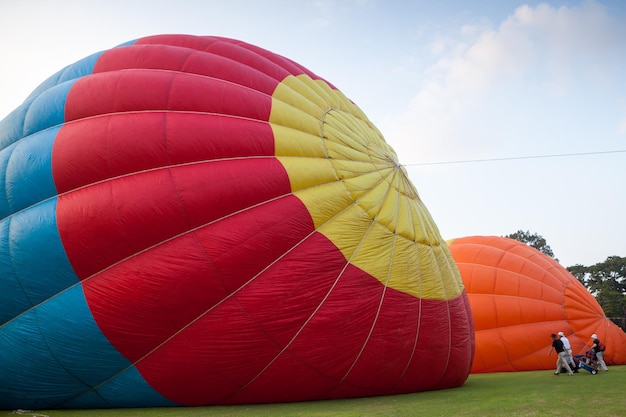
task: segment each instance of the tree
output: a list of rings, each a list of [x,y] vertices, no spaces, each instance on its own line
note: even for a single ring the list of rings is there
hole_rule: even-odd
[[[566,269],[582,284],[587,288],[589,289],[589,288],[586,282],[588,273],[588,267],[581,264],[575,264],[577,265],[567,267]]]
[[[553,251],[542,236],[536,233],[531,234],[529,231],[518,230],[517,232],[504,236],[504,237],[513,239],[519,241],[528,245],[536,249],[550,257],[558,261],[554,256]]]
[[[626,330],[626,257],[610,256],[604,261],[588,267],[580,264],[565,268],[571,273],[593,294],[604,311],[605,315],[621,327]]]

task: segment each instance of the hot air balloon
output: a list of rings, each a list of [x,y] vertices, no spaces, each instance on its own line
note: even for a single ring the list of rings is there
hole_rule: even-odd
[[[289,59],[242,41],[211,36],[159,35],[139,39],[84,58],[48,78],[0,126],[0,408],[90,408],[262,403],[383,395],[455,387],[463,384],[469,373],[473,351],[473,327],[467,295],[451,254],[394,152],[363,112],[333,85]]]
[[[595,333],[608,345],[605,357],[609,364],[626,364],[626,334],[605,316],[601,306],[579,281],[555,260],[528,245],[512,239],[494,236],[469,236],[448,241],[448,245],[460,271],[469,299],[474,319],[476,350],[471,372],[475,373],[553,369],[556,361],[556,355],[547,356],[551,342],[550,334],[561,332],[570,340],[573,355],[584,354],[591,346],[590,336]]]

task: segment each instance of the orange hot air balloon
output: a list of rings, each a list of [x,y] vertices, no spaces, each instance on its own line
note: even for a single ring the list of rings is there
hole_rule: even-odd
[[[547,355],[551,343],[550,334],[562,331],[570,342],[574,355],[584,353],[591,345],[590,335],[596,333],[607,346],[605,361],[609,364],[626,364],[626,334],[606,317],[601,307],[596,300],[577,279],[556,261],[543,253],[519,241],[495,236],[471,236],[448,241],[448,245],[460,271],[468,296],[474,320],[476,349],[471,373],[552,369],[555,365],[556,357]]]

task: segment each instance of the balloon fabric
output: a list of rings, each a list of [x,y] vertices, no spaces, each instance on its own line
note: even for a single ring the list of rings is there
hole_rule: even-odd
[[[457,387],[468,378],[473,354],[473,321],[459,271],[437,228],[392,148],[358,107],[331,84],[291,60],[242,41],[211,36],[160,35],[143,38],[91,55],[61,70],[40,85],[0,126],[0,409],[137,407],[282,402],[384,395]]]
[[[569,341],[574,355],[583,354],[592,346],[591,335],[595,333],[607,344],[606,362],[617,365],[626,364],[626,334],[607,317],[593,295],[568,271],[555,260],[536,249],[516,240],[495,236],[469,236],[448,241],[448,245],[460,271],[468,296],[474,318],[476,350],[471,372],[476,373],[554,369],[556,356],[547,354],[552,341],[549,335],[563,332]]]

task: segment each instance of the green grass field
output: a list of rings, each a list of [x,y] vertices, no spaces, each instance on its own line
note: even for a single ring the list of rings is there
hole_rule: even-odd
[[[41,410],[37,411],[19,410],[22,415],[57,417],[215,417],[232,417],[236,416],[257,417],[297,416],[302,417],[343,417],[374,416],[386,417],[443,416],[500,416],[509,417],[550,416],[587,417],[626,416],[626,366],[612,366],[609,371],[593,375],[583,370],[571,377],[564,374],[555,377],[550,370],[541,371],[471,375],[461,388],[403,395],[341,400],[259,405],[161,408],[90,410]],[[0,411],[0,416],[15,416],[17,411]]]

